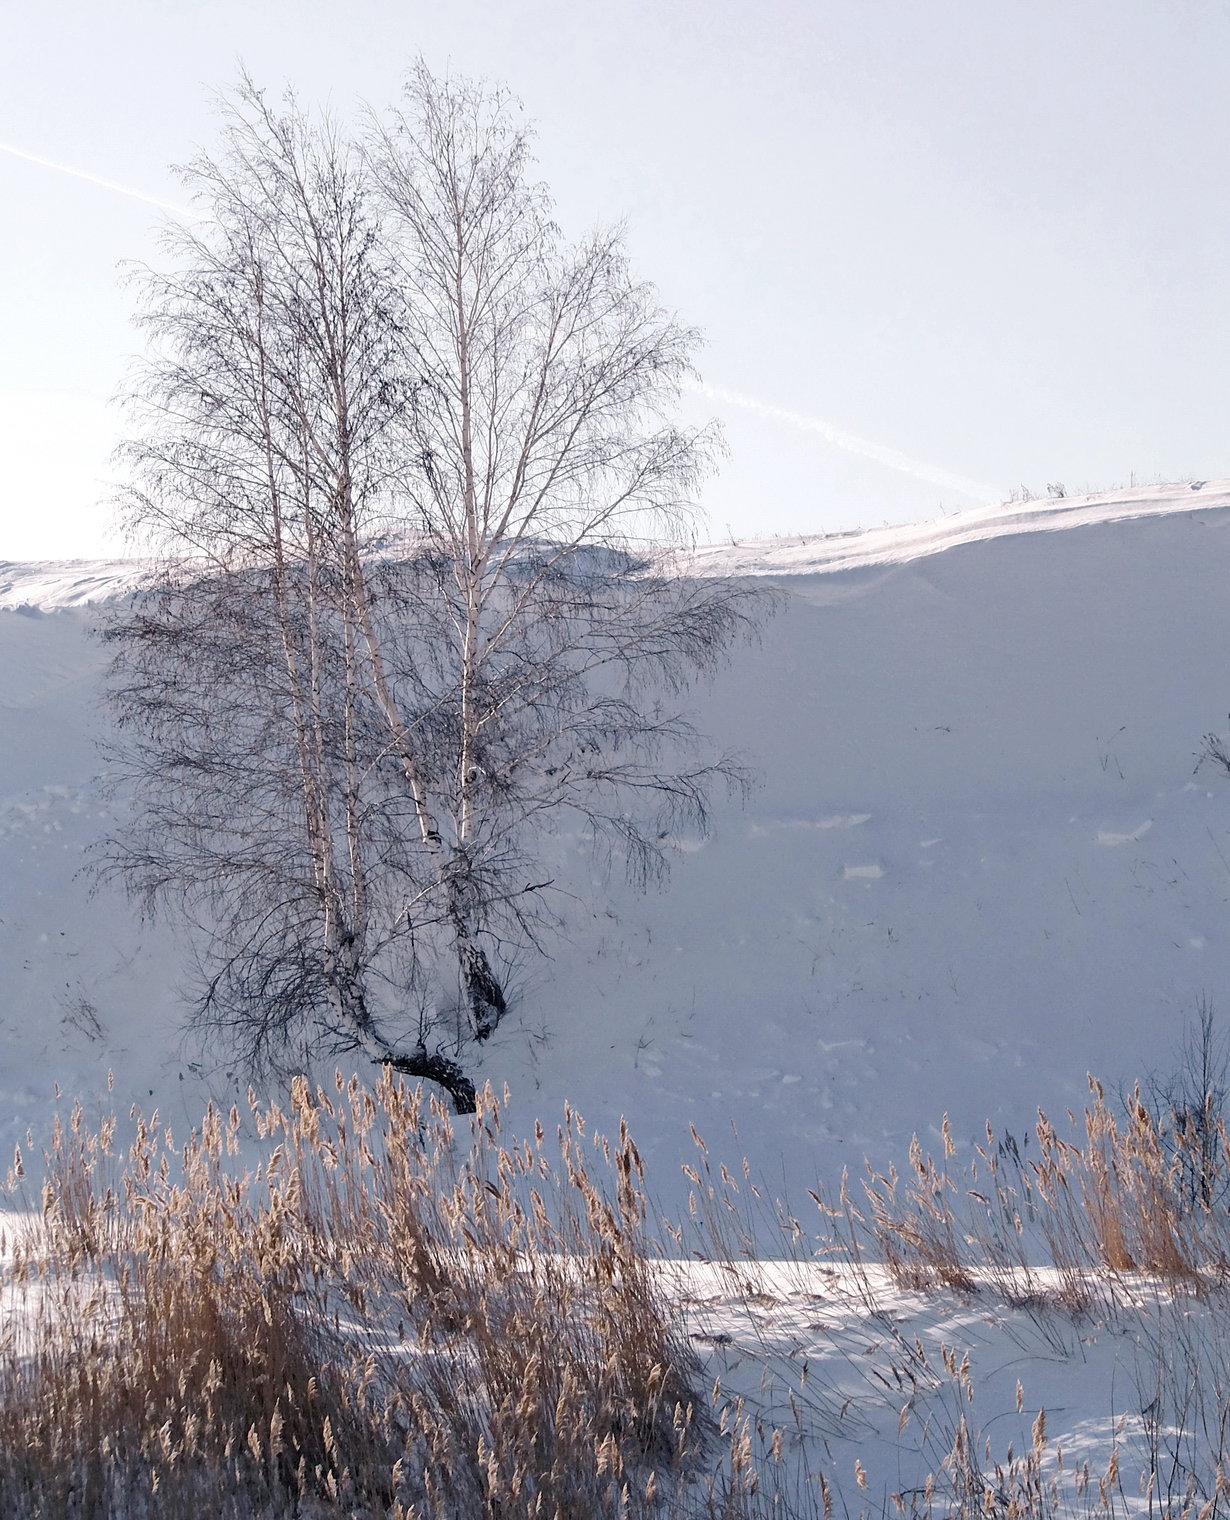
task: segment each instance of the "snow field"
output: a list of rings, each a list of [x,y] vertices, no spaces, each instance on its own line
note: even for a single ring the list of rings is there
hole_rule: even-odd
[[[1230,553],[1230,514],[1183,488],[1145,495],[1155,514],[1121,522],[1119,497],[1104,505],[1106,520],[1051,532],[1014,533],[1015,509],[982,523],[983,540],[904,563],[796,573],[777,580],[785,608],[692,705],[716,742],[742,751],[761,779],[746,810],[718,801],[710,838],[683,842],[667,891],[640,896],[592,874],[586,853],[561,836],[558,908],[569,926],[552,959],[521,968],[517,1007],[475,1074],[511,1088],[518,1122],[552,1121],[566,1099],[607,1131],[626,1115],[668,1205],[679,1201],[688,1124],[792,1196],[842,1170],[903,1156],[913,1132],[933,1140],[944,1112],[962,1142],[979,1139],[986,1123],[1020,1135],[1036,1114],[1083,1104],[1088,1070],[1113,1086],[1168,1067],[1203,994],[1215,1000],[1230,975],[1230,781],[1196,762],[1204,733],[1224,726],[1230,683],[1222,652]],[[11,598],[56,608],[43,617],[0,611],[0,1142],[12,1145],[42,1116],[54,1086],[126,1108],[134,1099],[184,1126],[212,1092],[229,1103],[245,1082],[180,1032],[192,957],[170,925],[142,922],[118,889],[79,873],[116,814],[100,780],[98,692],[105,652],[88,635],[98,610],[66,604],[89,588],[103,596],[122,579],[122,567],[10,570]]]
[[[510,1127],[527,1134],[539,1116],[552,1132],[566,1101],[607,1134],[626,1116],[660,1208],[677,1223],[687,1215],[692,1124],[742,1187],[753,1181],[802,1220],[808,1241],[799,1263],[740,1260],[741,1251],[781,1254],[781,1232],[754,1210],[729,1263],[662,1266],[707,1380],[718,1379],[753,1444],[784,1431],[779,1479],[801,1514],[815,1513],[817,1473],[839,1494],[842,1513],[945,1513],[941,1488],[1004,1467],[991,1508],[1007,1514],[1015,1484],[1060,1482],[1063,1513],[1184,1511],[1189,1474],[1208,1471],[1208,1435],[1230,1398],[1230,1345],[1221,1298],[1122,1273],[1075,1311],[1041,1268],[1028,1294],[980,1277],[973,1291],[912,1291],[817,1245],[811,1187],[832,1198],[843,1170],[907,1168],[911,1136],[940,1155],[945,1115],[960,1158],[991,1131],[1023,1140],[1037,1116],[1083,1110],[1091,1070],[1111,1094],[1180,1065],[1182,1040],[1203,997],[1218,1005],[1230,973],[1230,780],[1198,761],[1205,733],[1226,730],[1230,675],[1224,655],[1230,560],[1230,492],[1214,483],[1012,509],[851,540],[703,551],[702,568],[760,575],[782,595],[782,611],[693,704],[705,729],[761,773],[747,809],[718,803],[711,837],[682,844],[669,889],[643,897],[594,875],[576,840],[558,839],[560,905],[570,929],[551,961],[521,968],[518,1004],[475,1074],[511,1091]],[[88,634],[102,600],[133,575],[125,565],[6,567],[0,650],[0,1140],[9,1149],[45,1127],[56,1085],[94,1110],[156,1109],[182,1138],[212,1095],[227,1108],[246,1082],[181,1032],[190,948],[168,924],[142,922],[119,891],[81,874],[92,847],[115,823],[94,743],[107,722],[95,704],[105,655]],[[1047,1425],[1037,1471],[1004,1464],[1029,1458],[1039,1409]],[[965,1419],[965,1467],[950,1458]],[[1142,1495],[1140,1472],[1164,1474]]]

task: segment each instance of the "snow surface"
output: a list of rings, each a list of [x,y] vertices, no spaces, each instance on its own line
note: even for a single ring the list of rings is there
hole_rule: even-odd
[[[591,875],[583,850],[570,857],[573,933],[551,962],[524,968],[517,1008],[484,1055],[479,1075],[512,1089],[514,1126],[558,1118],[565,1098],[607,1133],[626,1114],[667,1209],[681,1205],[691,1123],[731,1160],[745,1153],[771,1188],[794,1196],[863,1162],[903,1161],[912,1132],[933,1145],[945,1111],[959,1140],[980,1139],[986,1122],[1020,1135],[1042,1108],[1082,1107],[1090,1069],[1112,1086],[1171,1066],[1201,995],[1217,1000],[1230,972],[1230,781],[1196,765],[1203,734],[1225,726],[1230,680],[1224,648],[1230,566],[1230,481],[1012,506],[852,537],[697,551],[702,570],[763,574],[784,593],[784,609],[693,705],[709,734],[745,752],[762,782],[746,809],[719,804],[711,838],[680,853],[668,890],[643,897]],[[241,1078],[205,1064],[179,1033],[188,949],[166,925],[142,923],[117,887],[92,885],[80,868],[111,817],[99,780],[97,691],[106,653],[89,635],[99,604],[132,584],[140,566],[92,561],[0,568],[0,1143],[11,1145],[44,1120],[54,1086],[124,1108],[136,1099],[183,1129],[211,1091],[226,1099]]]
[[[880,1268],[818,1267],[779,1262],[756,1265],[741,1282],[729,1270],[692,1262],[677,1264],[675,1282],[705,1374],[744,1402],[761,1460],[762,1488],[780,1490],[803,1516],[822,1513],[816,1477],[826,1477],[839,1514],[964,1514],[984,1512],[984,1487],[951,1499],[954,1471],[947,1465],[963,1420],[975,1469],[983,1474],[997,1514],[1007,1513],[1012,1479],[999,1486],[994,1469],[1030,1452],[1033,1436],[1044,1432],[1041,1478],[1056,1485],[1056,1500],[1022,1512],[1080,1516],[1181,1514],[1189,1476],[1210,1496],[1227,1395],[1224,1307],[1142,1281],[1121,1280],[1078,1314],[1062,1308],[1043,1283],[1039,1298],[1009,1302],[997,1293],[901,1292]],[[773,1428],[785,1434],[785,1461],[779,1470],[766,1456]],[[934,1505],[924,1499],[928,1476],[936,1481]]]

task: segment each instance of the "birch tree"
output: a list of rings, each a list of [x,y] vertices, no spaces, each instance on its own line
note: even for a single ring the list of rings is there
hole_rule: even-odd
[[[292,103],[278,112],[246,81],[231,99],[221,152],[186,171],[207,220],[170,236],[171,273],[146,274],[144,317],[154,352],[133,390],[131,523],[169,556],[165,583],[114,624],[116,707],[137,803],[132,827],[111,858],[150,900],[173,899],[201,924],[205,947],[199,1016],[257,1063],[289,1049],[349,1048],[445,1085],[459,1109],[474,1103],[460,1057],[468,1041],[489,1039],[507,1013],[506,965],[559,926],[541,846],[571,818],[640,882],[661,871],[680,828],[704,829],[711,785],[743,782],[733,760],[711,754],[672,700],[755,620],[747,589],[675,574],[662,543],[686,541],[695,487],[713,459],[714,438],[671,420],[696,341],[630,273],[618,236],[602,231],[573,247],[557,231],[546,192],[530,179],[529,141],[514,104],[498,90],[434,78],[418,67],[401,105],[357,140]]]

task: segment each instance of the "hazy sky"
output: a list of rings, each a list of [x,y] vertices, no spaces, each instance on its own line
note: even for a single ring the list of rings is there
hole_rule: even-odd
[[[388,102],[416,52],[433,68],[503,80],[520,95],[538,126],[538,163],[568,231],[622,218],[638,272],[656,281],[665,302],[705,330],[704,394],[688,410],[722,418],[733,456],[704,496],[713,537],[815,532],[920,518],[1061,480],[1072,491],[1142,479],[1230,475],[1230,7],[1221,0],[500,0],[94,0],[0,5],[0,143],[172,203],[184,197],[169,168],[214,138],[210,93],[233,81],[241,58],[258,81],[349,112],[357,101]],[[156,207],[115,190],[0,151],[0,559],[117,552],[102,501],[117,421],[107,404],[139,344],[119,263],[153,257]]]

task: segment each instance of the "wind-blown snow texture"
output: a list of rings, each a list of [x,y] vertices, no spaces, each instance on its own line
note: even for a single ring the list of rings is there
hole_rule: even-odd
[[[1036,1112],[1082,1106],[1090,1069],[1112,1084],[1170,1066],[1201,994],[1217,1002],[1230,974],[1230,780],[1195,765],[1203,734],[1225,726],[1230,699],[1230,482],[988,510],[861,536],[700,551],[704,572],[766,574],[785,592],[785,609],[693,706],[710,735],[745,752],[763,780],[747,809],[720,805],[711,839],[680,854],[668,891],[643,897],[589,878],[583,851],[572,859],[573,935],[551,963],[525,968],[517,1011],[500,1031],[478,1075],[512,1087],[514,1124],[557,1117],[566,1097],[601,1130],[628,1116],[662,1197],[677,1202],[690,1122],[723,1154],[746,1154],[771,1185],[801,1190],[863,1160],[900,1161],[915,1129],[930,1143],[946,1111],[959,1138],[980,1138],[985,1120],[1020,1134]],[[142,924],[119,890],[82,879],[83,851],[109,827],[93,745],[103,650],[88,635],[100,601],[132,582],[130,565],[0,566],[0,1141],[14,1142],[45,1115],[52,1088],[99,1094],[113,1069],[119,1106],[135,1099],[182,1127],[212,1091],[230,1097],[226,1073],[197,1070],[178,1036],[187,950],[165,926]]]

